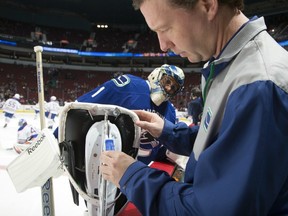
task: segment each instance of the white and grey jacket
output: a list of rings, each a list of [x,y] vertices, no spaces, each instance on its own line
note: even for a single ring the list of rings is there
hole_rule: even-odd
[[[199,129],[195,127],[190,128],[181,123],[175,125],[166,120],[162,134],[159,138],[168,149],[176,153],[190,156],[186,167],[184,183],[176,183],[168,176],[159,171],[150,169],[137,162],[131,165],[125,173],[120,182],[122,192],[136,205],[143,215],[196,215],[205,216],[288,215],[288,53],[267,33],[264,18],[253,18],[239,30],[224,48],[218,57],[209,61],[203,69],[203,86],[208,83],[207,87],[203,89],[205,102],[202,119]]]

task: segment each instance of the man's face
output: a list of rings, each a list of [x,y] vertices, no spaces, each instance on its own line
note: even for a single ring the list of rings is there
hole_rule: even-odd
[[[161,50],[165,52],[170,50],[182,57],[187,57],[190,62],[198,62],[208,60],[215,49],[215,36],[211,20],[209,20],[208,11],[205,7],[204,1],[200,0],[198,2],[193,9],[184,9],[169,5],[167,0],[147,0],[141,5],[140,9],[150,29],[156,32],[158,37]]]
[[[160,85],[162,89],[166,92],[167,95],[172,96],[176,94],[180,89],[180,86],[178,82],[172,77],[167,75],[163,75],[160,81]]]

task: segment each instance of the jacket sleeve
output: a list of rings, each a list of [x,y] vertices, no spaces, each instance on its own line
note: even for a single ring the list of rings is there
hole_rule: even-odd
[[[199,160],[195,161],[192,152],[186,168],[185,183],[176,182],[163,172],[148,167],[137,161],[130,166],[124,174],[120,182],[121,190],[137,207],[143,215],[194,215],[209,216],[213,215],[230,216],[288,214],[288,156],[287,134],[288,122],[288,94],[270,82],[264,82],[241,87],[232,93],[228,99],[221,127],[217,139],[201,153]]]
[[[160,141],[166,148],[175,153],[183,155],[188,156],[191,154],[193,147],[194,142],[196,138],[199,128],[199,126],[188,127],[186,123],[180,122],[178,124],[174,124],[166,119],[165,119],[163,131],[160,137],[159,138]]]

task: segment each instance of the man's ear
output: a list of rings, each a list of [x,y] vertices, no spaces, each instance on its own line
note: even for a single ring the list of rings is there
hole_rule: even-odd
[[[205,10],[208,15],[208,19],[211,20],[213,20],[218,10],[218,6],[219,6],[218,0],[198,0],[201,1],[202,5],[204,6]]]

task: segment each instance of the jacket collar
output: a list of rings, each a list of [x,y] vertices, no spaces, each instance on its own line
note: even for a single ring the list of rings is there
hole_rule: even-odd
[[[267,29],[263,17],[259,18],[256,16],[254,16],[238,30],[235,34],[229,41],[222,50],[217,58],[212,57],[204,66],[202,70],[200,71],[207,81],[207,79],[210,73],[210,66],[213,61],[214,67],[214,77],[216,77],[220,72],[224,70],[227,65],[232,61],[248,42],[250,41],[257,35],[261,32]]]

